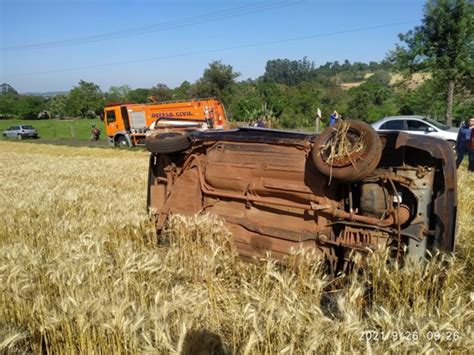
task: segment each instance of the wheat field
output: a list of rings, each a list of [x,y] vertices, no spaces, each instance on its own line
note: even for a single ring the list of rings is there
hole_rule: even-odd
[[[474,176],[467,173],[465,165],[459,169],[458,184],[463,190],[459,195],[458,236],[455,256],[437,254],[426,264],[409,263],[402,268],[395,263],[387,263],[386,251],[372,255],[364,272],[356,269],[349,274],[333,278],[324,273],[322,262],[310,254],[302,254],[289,261],[291,267],[283,268],[271,261],[254,264],[242,263],[233,250],[230,236],[220,220],[207,215],[191,218],[173,217],[162,236],[167,243],[157,245],[152,223],[146,213],[147,153],[139,151],[65,147],[0,141],[0,353],[87,353],[274,354],[369,352],[467,352],[474,347],[472,330],[473,316]]]

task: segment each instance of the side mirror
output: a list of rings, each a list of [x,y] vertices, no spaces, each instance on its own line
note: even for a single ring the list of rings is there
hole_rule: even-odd
[[[425,133],[432,133],[436,131],[433,127],[428,127],[425,129]]]

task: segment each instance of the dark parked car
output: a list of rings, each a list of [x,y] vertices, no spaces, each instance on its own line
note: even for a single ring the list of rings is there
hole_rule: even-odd
[[[148,206],[156,218],[156,228],[159,233],[169,214],[191,215],[204,212],[214,214],[222,218],[233,235],[239,254],[248,257],[265,257],[267,252],[278,259],[300,248],[308,248],[325,256],[334,268],[344,265],[353,250],[363,251],[388,246],[396,258],[406,256],[422,258],[435,249],[451,252],[454,248],[456,209],[456,168],[449,142],[432,137],[411,135],[403,132],[377,132],[370,126],[360,121],[345,120],[317,135],[247,127],[234,130],[197,132],[165,137],[147,137],[146,146],[151,153],[148,186]]]
[[[19,139],[30,138],[37,138],[38,136],[37,130],[32,126],[30,125],[15,125],[17,126],[12,126],[3,132],[3,137],[15,138]]]

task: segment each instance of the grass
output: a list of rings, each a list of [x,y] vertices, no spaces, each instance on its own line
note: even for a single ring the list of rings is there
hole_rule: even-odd
[[[461,167],[458,182],[463,192],[459,194],[458,233],[456,257],[436,254],[428,264],[410,264],[402,269],[396,264],[387,264],[385,253],[374,254],[369,260],[366,272],[354,272],[334,280],[322,273],[322,263],[310,255],[301,255],[299,263],[290,261],[294,267],[283,269],[270,261],[256,265],[242,263],[233,250],[231,239],[222,222],[206,215],[192,218],[174,217],[168,225],[162,239],[167,243],[156,245],[153,224],[145,212],[147,163],[147,153],[138,151],[105,150],[0,142],[0,306],[0,353],[183,353],[187,354],[228,353],[257,354],[261,353],[424,352],[469,352],[473,347],[473,257],[474,176]]]
[[[31,125],[37,129],[40,139],[53,140],[67,139],[90,140],[91,130],[91,126],[94,124],[101,129],[101,136],[100,140],[106,140],[104,124],[100,119],[86,119],[64,120],[49,119],[47,120],[30,120],[9,119],[5,120],[0,120],[0,132],[2,132],[11,126],[16,125]]]

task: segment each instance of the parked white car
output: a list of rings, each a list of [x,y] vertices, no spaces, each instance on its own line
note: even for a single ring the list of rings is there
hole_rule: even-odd
[[[36,129],[32,126],[30,125],[19,125],[15,126],[12,126],[3,132],[3,137],[7,137],[20,139],[29,138],[38,138],[38,133]]]
[[[454,146],[455,145],[459,128],[452,128],[432,119],[421,116],[390,116],[376,122],[371,125],[377,131],[403,131],[412,134],[436,137],[447,141]]]

